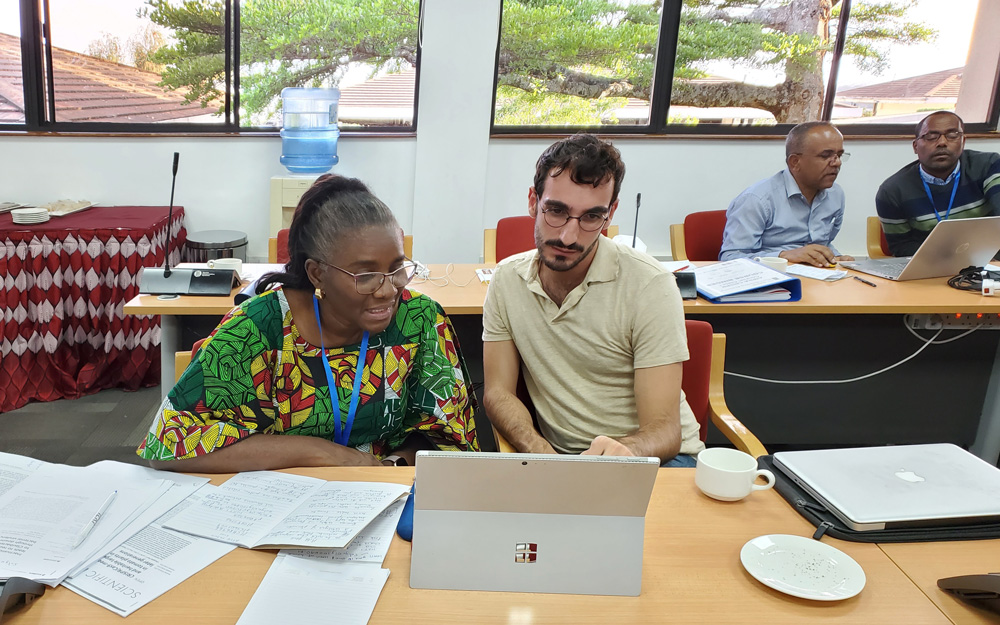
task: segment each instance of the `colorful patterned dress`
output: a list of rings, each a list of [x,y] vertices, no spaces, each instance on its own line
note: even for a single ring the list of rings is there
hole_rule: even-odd
[[[231,311],[199,349],[190,365],[169,393],[137,453],[145,459],[170,460],[203,455],[257,433],[308,435],[334,440],[334,420],[347,418],[360,344],[326,350],[336,385],[336,402],[332,402],[319,348],[301,338],[282,289],[278,288],[248,300]],[[418,431],[438,448],[449,450],[479,450],[474,421],[475,397],[469,391],[470,379],[451,324],[439,304],[421,293],[404,290],[393,322],[382,333],[370,337],[364,365],[360,399],[348,445],[382,457],[401,445],[411,432]]]

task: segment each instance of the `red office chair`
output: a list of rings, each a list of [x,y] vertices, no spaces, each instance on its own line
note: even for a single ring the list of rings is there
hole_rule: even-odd
[[[717,261],[720,253],[726,221],[726,210],[714,210],[691,213],[685,217],[683,225],[675,224],[670,226],[670,240],[673,260]]]
[[[713,334],[712,325],[703,321],[685,320],[690,359],[683,364],[682,390],[700,426],[700,438],[704,442],[707,437],[709,420],[739,449],[756,457],[767,454],[765,447],[729,410],[725,403],[723,387],[725,348],[725,334]],[[514,452],[513,447],[494,429],[498,450],[502,452]],[[534,410],[521,388],[522,383],[519,379],[518,397],[523,400],[533,416]]]

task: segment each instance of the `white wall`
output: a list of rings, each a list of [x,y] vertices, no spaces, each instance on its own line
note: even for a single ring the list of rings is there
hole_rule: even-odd
[[[342,137],[338,149],[340,161],[333,172],[363,178],[395,212],[406,233],[414,233],[415,257],[425,262],[477,262],[482,252],[482,228],[494,226],[498,217],[524,214],[535,161],[551,140],[488,138],[498,11],[494,3],[457,0],[425,0],[425,53],[421,76],[417,139]],[[267,256],[269,177],[287,173],[279,163],[279,137],[220,137],[112,138],[0,136],[0,201],[44,202],[59,199],[86,199],[107,204],[165,205],[169,199],[171,153],[182,152],[175,202],[186,207],[188,230],[231,228],[249,233],[249,258],[261,260]],[[743,188],[783,167],[783,145],[780,139],[744,140],[671,138],[639,139],[612,139],[622,152],[627,168],[617,219],[623,233],[632,233],[635,192],[643,193],[639,233],[652,255],[669,256],[668,224],[680,222],[688,212],[724,208]],[[845,148],[853,154],[837,181],[846,189],[848,204],[844,227],[836,242],[842,253],[865,254],[865,217],[874,214],[873,195],[883,180],[914,157],[908,140],[848,141]],[[968,140],[968,148],[1000,152],[1000,138]]]

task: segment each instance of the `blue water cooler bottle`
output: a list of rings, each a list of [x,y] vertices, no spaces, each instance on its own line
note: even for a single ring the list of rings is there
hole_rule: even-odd
[[[337,111],[340,92],[335,88],[284,88],[281,93],[282,101],[283,127],[280,133],[282,140],[282,154],[279,161],[292,173],[316,174],[328,171],[338,162],[337,145],[339,134],[337,123]]]

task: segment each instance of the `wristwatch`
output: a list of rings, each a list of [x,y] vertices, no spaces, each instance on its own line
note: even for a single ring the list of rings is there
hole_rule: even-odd
[[[397,466],[408,466],[408,462],[403,458],[397,455],[390,455],[383,458],[383,462],[388,461],[392,462],[392,465]]]

